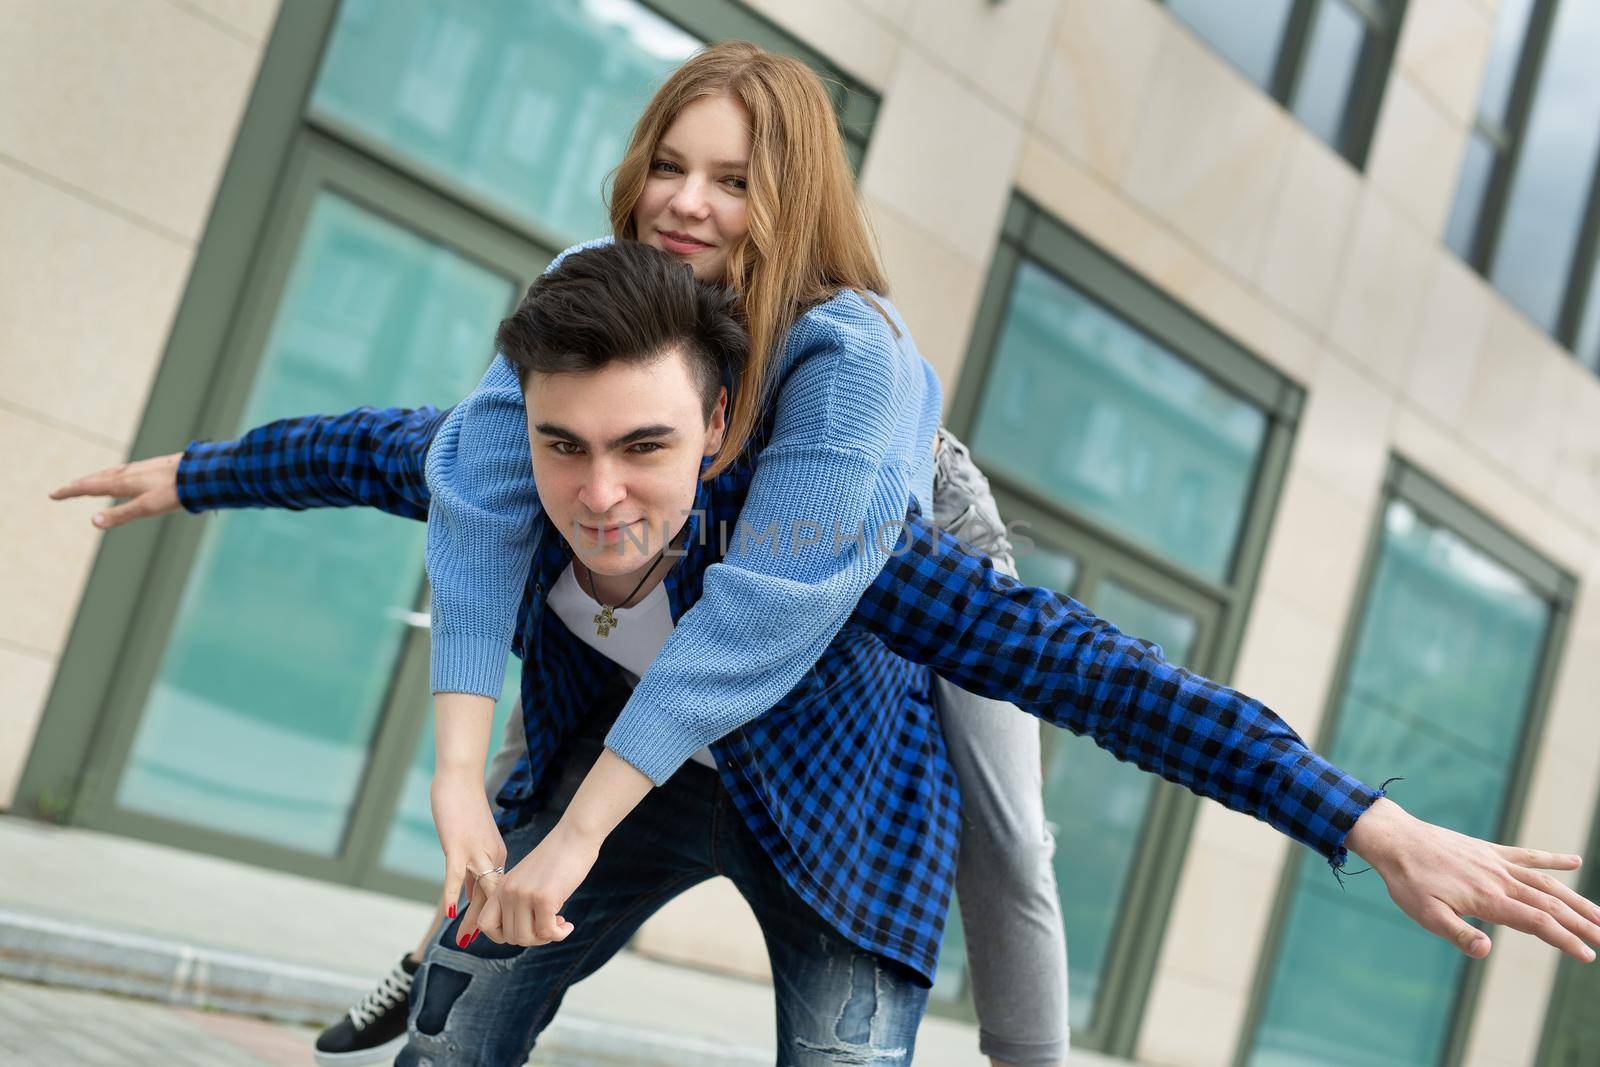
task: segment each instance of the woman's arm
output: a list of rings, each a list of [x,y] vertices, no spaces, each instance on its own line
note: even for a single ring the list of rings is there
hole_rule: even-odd
[[[846,294],[808,313],[789,335],[794,358],[778,392],[772,436],[756,457],[753,478],[723,559],[705,572],[701,597],[683,616],[632,694],[607,738],[607,747],[660,785],[694,752],[766,712],[788,694],[828,647],[886,561],[894,534],[885,545],[874,533],[904,517],[919,461],[930,462],[940,403],[938,381],[914,351],[900,349],[887,321],[856,294]]]

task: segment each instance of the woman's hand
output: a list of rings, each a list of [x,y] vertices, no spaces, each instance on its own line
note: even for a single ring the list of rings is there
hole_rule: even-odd
[[[480,888],[460,926],[468,942],[480,931],[495,942],[532,947],[566,939],[575,927],[559,913],[590,872],[598,857],[599,841],[580,832],[564,818],[534,850],[494,885]]]
[[[504,840],[493,818],[480,777],[436,768],[430,793],[433,816],[445,857],[446,874],[441,906],[448,917],[455,918],[457,902],[464,888],[469,895],[473,894],[480,875],[503,865],[506,855]],[[486,877],[491,891],[498,875],[490,875]]]
[[[1450,942],[1470,958],[1484,958],[1491,950],[1491,938],[1462,919],[1469,916],[1532,934],[1580,961],[1591,962],[1596,955],[1584,942],[1600,946],[1600,908],[1543,870],[1575,870],[1582,864],[1580,856],[1516,848],[1483,841],[1415,818],[1387,798],[1381,798],[1358,819],[1345,843],[1379,873],[1396,905],[1422,927]]]
[[[174,453],[144,460],[117,465],[80,478],[50,494],[52,500],[62,500],[84,496],[95,497],[131,498],[127,502],[96,513],[91,520],[100,529],[109,529],[137,519],[156,516],[178,510],[180,506],[176,488],[176,474],[183,453]]]

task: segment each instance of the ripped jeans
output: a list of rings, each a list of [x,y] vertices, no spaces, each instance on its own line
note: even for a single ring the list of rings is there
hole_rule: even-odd
[[[568,987],[593,973],[625,945],[646,918],[688,887],[719,875],[728,877],[751,906],[764,934],[771,962],[777,1010],[777,1063],[782,1067],[840,1064],[909,1065],[928,992],[911,971],[847,942],[792,891],[742,821],[715,771],[691,761],[640,804],[609,837],[591,874],[562,911],[575,928],[565,941],[532,948],[498,944],[479,936],[466,951],[456,947],[460,918],[446,924],[430,947],[413,983],[407,1045],[395,1061],[398,1067],[473,1065],[519,1067],[555,1014]],[[527,855],[558,821],[586,771],[600,755],[605,730],[592,726],[573,742],[552,798],[533,820],[506,836],[508,869]]]

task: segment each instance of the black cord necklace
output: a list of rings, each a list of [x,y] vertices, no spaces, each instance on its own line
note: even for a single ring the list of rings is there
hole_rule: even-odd
[[[592,618],[597,626],[597,635],[603,638],[608,637],[611,630],[617,628],[620,622],[614,614],[615,608],[620,608],[629,603],[651,576],[664,555],[665,548],[658,554],[632,592],[614,607],[600,601],[594,586],[592,573],[585,565],[583,569],[588,576],[588,596],[601,606],[601,611]]]

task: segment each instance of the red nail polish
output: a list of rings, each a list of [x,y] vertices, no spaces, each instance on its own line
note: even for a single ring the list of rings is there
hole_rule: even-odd
[[[470,942],[471,938],[468,936],[463,935],[458,940],[458,947],[465,949]]]
[[[448,906],[447,917],[451,919],[456,918],[457,906],[453,903]]]
[[[467,939],[467,947],[474,941],[481,931],[474,931],[472,935]]]

